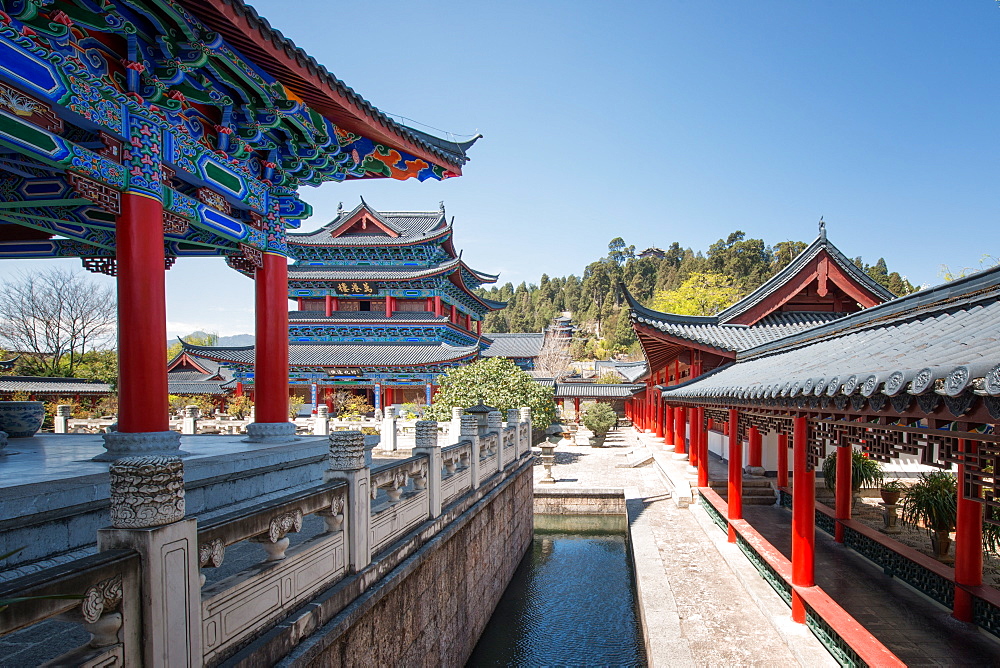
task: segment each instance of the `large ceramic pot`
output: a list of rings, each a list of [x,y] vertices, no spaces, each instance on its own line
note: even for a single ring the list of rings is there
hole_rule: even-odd
[[[0,430],[6,432],[9,437],[16,438],[31,437],[40,429],[44,419],[44,404],[40,401],[0,401]]]

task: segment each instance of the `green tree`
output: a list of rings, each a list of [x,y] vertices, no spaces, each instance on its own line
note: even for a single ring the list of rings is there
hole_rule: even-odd
[[[616,237],[609,243],[609,247],[608,259],[620,266],[624,265],[627,261],[634,258],[635,245],[627,246],[621,237]]]
[[[659,311],[678,314],[703,316],[716,314],[739,299],[740,291],[734,286],[731,278],[722,274],[711,272],[698,272],[691,275],[680,287],[675,290],[658,293],[653,303],[653,308]]]
[[[440,421],[449,420],[452,407],[467,407],[480,404],[485,404],[503,412],[512,408],[529,407],[532,411],[534,425],[543,428],[552,423],[556,416],[553,388],[540,385],[527,373],[521,370],[509,358],[484,358],[466,366],[452,369],[438,377],[439,389],[430,407],[425,410],[426,418]]]

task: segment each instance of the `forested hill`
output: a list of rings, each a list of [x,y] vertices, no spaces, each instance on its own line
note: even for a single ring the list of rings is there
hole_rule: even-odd
[[[803,241],[782,241],[769,246],[761,239],[748,239],[743,231],[736,231],[713,244],[704,252],[682,247],[675,241],[660,253],[642,253],[642,257],[620,237],[610,241],[608,255],[587,265],[581,277],[575,275],[553,278],[543,274],[538,284],[505,285],[476,291],[482,296],[508,302],[507,308],[487,315],[484,332],[539,332],[562,311],[571,311],[574,322],[590,335],[585,356],[603,357],[614,352],[634,351],[635,338],[627,317],[619,318],[624,301],[616,286],[623,283],[641,303],[657,310],[695,315],[712,315],[754,290],[788,263],[808,245]],[[854,263],[897,296],[907,294],[917,289],[896,272],[890,272],[882,257],[869,266],[859,256]]]

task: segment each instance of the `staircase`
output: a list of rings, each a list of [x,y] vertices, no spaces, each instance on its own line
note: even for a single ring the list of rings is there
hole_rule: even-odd
[[[742,497],[744,505],[755,505],[770,506],[776,503],[777,497],[774,489],[769,479],[756,477],[750,478],[744,477],[742,481]],[[724,480],[710,481],[710,487],[724,499],[728,499],[728,483]]]

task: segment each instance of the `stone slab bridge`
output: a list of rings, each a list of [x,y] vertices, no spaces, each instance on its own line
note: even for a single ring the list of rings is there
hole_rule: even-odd
[[[40,570],[22,567],[19,577],[0,583],[0,599],[29,597],[0,610],[0,642],[54,618],[79,623],[90,635],[89,643],[56,657],[43,657],[57,665],[113,666],[294,665],[339,665],[347,657],[362,657],[374,666],[465,662],[532,538],[532,470],[530,409],[457,416],[461,428],[457,442],[441,447],[437,422],[417,421],[413,456],[373,467],[360,431],[339,431],[314,441],[329,444],[321,473],[276,497],[261,493],[245,502],[196,518],[186,514],[188,504],[208,510],[213,495],[223,495],[237,475],[201,482],[193,496],[184,470],[199,460],[165,456],[128,457],[111,463],[106,498],[23,514],[18,523],[33,527],[35,565],[41,549],[50,553],[52,566]],[[85,555],[65,562],[53,555],[66,552],[66,528],[76,522],[93,522],[94,513],[111,521],[91,535],[91,545],[76,548]],[[39,499],[71,501],[72,478],[31,485],[42,488]],[[243,475],[237,486],[256,489],[253,478],[275,473],[262,466]],[[20,538],[5,530],[7,543]],[[373,632],[386,641],[370,643]]]

